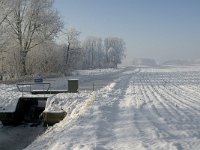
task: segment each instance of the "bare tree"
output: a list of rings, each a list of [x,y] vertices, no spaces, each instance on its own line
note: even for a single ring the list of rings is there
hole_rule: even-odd
[[[84,62],[83,62],[85,66],[83,67],[89,68],[87,67],[92,68],[101,68],[102,66],[102,64],[104,57],[103,47],[101,38],[90,36],[92,37],[89,37],[84,41],[82,46],[84,50],[85,56]]]
[[[80,54],[80,42],[79,37],[81,32],[80,32],[74,28],[69,28],[65,34],[66,36],[67,44],[64,56],[65,58],[64,57],[65,63],[65,68],[64,66],[65,72],[65,74],[67,70],[71,68],[69,67],[74,67],[72,66],[71,66],[72,62],[70,61],[78,59],[78,55]],[[73,65],[75,65],[74,62]],[[71,64],[69,63],[71,62]]]
[[[20,76],[20,61],[19,52],[14,49],[18,46],[16,44],[10,43],[9,43],[10,45],[6,48],[7,52],[5,56],[4,54],[5,57],[4,70],[7,75],[11,78],[19,78]]]
[[[9,14],[14,10],[15,6],[15,0],[0,0],[0,27],[6,19]]]
[[[52,73],[59,72],[58,52],[56,48],[57,46],[55,43],[51,42],[49,43],[45,43],[41,44],[36,48],[32,48],[35,50],[30,51],[27,56],[27,62],[26,60],[27,68],[27,73],[30,74],[47,73]]]
[[[20,59],[21,69],[21,75],[25,75],[27,74],[26,65],[26,60],[28,52],[35,47],[47,41],[53,40],[53,39],[61,29],[63,26],[63,24],[56,10],[53,9],[53,1],[51,0],[16,0],[16,6],[12,12],[6,17],[5,21],[8,26],[9,30],[8,29],[9,33],[19,46]]]
[[[8,37],[5,31],[5,25],[3,24],[5,21],[8,15],[11,14],[11,13],[14,9],[15,5],[15,1],[11,0],[0,0],[0,53],[1,71],[1,75],[3,75],[5,70],[5,65],[4,67],[5,61],[4,63],[5,59],[5,55],[7,44],[8,44],[7,39]]]
[[[67,44],[66,59],[66,64],[68,64],[69,60],[70,51],[74,50],[75,49],[80,47],[80,42],[79,40],[80,32],[78,31],[74,28],[69,28],[71,29],[67,30],[66,36],[67,34]]]
[[[117,64],[120,64],[122,60],[123,57],[125,57],[125,41],[124,43],[123,39],[115,37],[109,37],[104,40],[104,44],[106,53],[106,59],[108,66],[111,67],[117,67]],[[113,66],[109,66],[111,63],[112,65]],[[112,57],[110,57],[111,55],[112,53]]]

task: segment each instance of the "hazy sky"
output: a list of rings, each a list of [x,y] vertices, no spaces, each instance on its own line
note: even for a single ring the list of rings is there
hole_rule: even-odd
[[[200,58],[200,0],[55,0],[55,6],[60,13],[64,20],[66,27],[74,27],[81,32],[81,38],[83,39],[88,36],[97,36],[102,38],[112,36],[123,38],[126,43],[127,62],[131,62],[134,57],[142,57],[153,58],[160,61],[170,59],[191,59]]]

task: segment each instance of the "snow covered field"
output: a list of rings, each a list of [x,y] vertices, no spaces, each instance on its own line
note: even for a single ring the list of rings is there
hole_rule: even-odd
[[[189,67],[178,67],[156,68],[142,68],[140,72],[134,70],[130,70],[121,74],[119,78],[109,85],[90,94],[84,96],[77,101],[77,105],[73,105],[73,107],[68,108],[70,111],[65,119],[52,127],[49,127],[48,130],[30,145],[25,150],[47,150],[86,149],[84,150],[95,149],[101,150],[106,149],[136,149],[140,150],[145,149],[158,149],[171,150],[192,149],[196,150],[200,149],[200,89],[199,85],[200,77],[200,67],[196,66],[191,66]],[[58,105],[52,106],[59,108],[59,102]],[[66,100],[62,100],[63,104]]]
[[[105,86],[111,82],[113,82],[113,80],[119,77],[123,71],[127,69],[128,68],[122,68],[122,67],[118,69],[102,69],[86,70],[82,70],[74,71],[72,76],[62,77],[57,78],[53,78],[45,79],[46,82],[50,82],[51,84],[51,88],[54,89],[67,89],[68,84],[67,81],[69,79],[78,79],[79,81],[79,91],[92,90],[93,90],[93,82],[94,84],[94,89],[96,90],[101,88]]]
[[[49,107],[46,108],[46,111],[59,111],[62,109],[70,113],[70,109],[69,108],[73,109],[73,107],[80,103],[86,98],[91,95],[92,86],[94,82],[95,90],[105,86],[121,75],[125,68],[121,68],[119,69],[106,69],[98,70],[100,69],[95,70],[79,71],[79,75],[77,74],[73,76],[57,78],[45,79],[44,82],[50,82],[52,86],[51,89],[67,89],[67,80],[73,78],[79,79],[79,90],[82,90],[80,94],[59,94],[52,99],[55,101],[50,101],[57,104],[57,106],[62,105],[62,100],[68,98],[67,104],[61,107],[54,107],[53,103],[50,103]],[[28,145],[39,135],[43,133],[45,129],[40,126],[36,127],[32,127],[28,124],[24,124],[19,126],[13,127],[3,127],[0,121],[0,150],[20,150]],[[17,89],[16,85],[10,85],[0,84],[0,112],[14,112],[19,98],[23,95]],[[24,92],[24,96],[30,96],[30,94],[25,94]],[[71,100],[68,100],[70,96]],[[24,138],[25,134],[27,138]],[[29,89],[31,87],[26,87]],[[40,88],[42,87],[37,87]]]
[[[115,73],[121,70],[119,69],[110,68],[106,69],[101,69],[87,70],[77,70],[72,73],[74,75],[99,75],[111,73]]]

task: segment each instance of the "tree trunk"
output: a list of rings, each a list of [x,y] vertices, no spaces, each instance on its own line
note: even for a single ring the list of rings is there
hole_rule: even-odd
[[[64,59],[65,57],[64,69],[63,73],[66,75],[64,76],[68,75],[69,63],[69,59],[70,55],[69,57],[70,49],[70,43],[68,43],[67,47],[67,51],[66,49],[64,56],[65,56]]]
[[[66,65],[68,65],[69,59],[70,46],[70,44],[69,42],[67,48],[66,61]]]
[[[20,51],[20,57],[21,71],[21,76],[23,76],[27,75],[26,64],[26,58],[28,51]]]

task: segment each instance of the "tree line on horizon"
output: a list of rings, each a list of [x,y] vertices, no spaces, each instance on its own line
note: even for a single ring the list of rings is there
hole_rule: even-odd
[[[116,37],[108,37],[104,39],[97,37],[91,36],[80,42],[80,36],[81,32],[74,28],[70,28],[64,31],[64,23],[57,10],[53,7],[54,1],[50,0],[0,0],[0,61],[1,67],[0,73],[8,75],[11,78],[17,78],[28,75],[32,75],[40,73],[61,73],[66,75],[75,69],[80,69],[111,68],[117,68],[117,65],[120,64],[125,55],[125,43],[123,39]],[[62,31],[65,41],[63,44],[56,43],[56,39]]]

